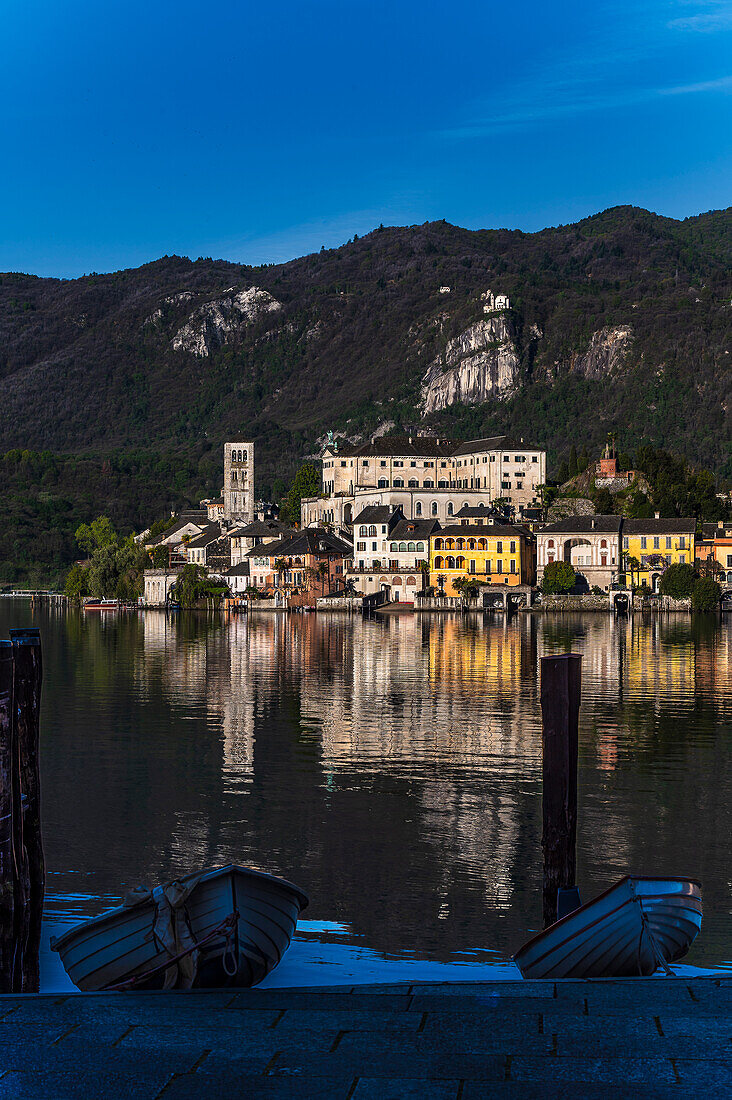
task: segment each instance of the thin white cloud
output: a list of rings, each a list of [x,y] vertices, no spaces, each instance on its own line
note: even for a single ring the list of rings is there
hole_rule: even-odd
[[[515,96],[508,109],[440,131],[440,137],[456,140],[477,138],[546,121],[593,112],[616,109],[651,102],[659,97],[706,93],[724,92],[732,88],[732,75],[711,80],[663,88],[639,88],[611,94],[598,88],[582,88],[570,82],[545,83],[528,93],[524,90]]]
[[[679,95],[700,93],[714,91],[723,91],[726,89],[732,89],[732,75],[708,81],[657,90],[659,95]]]
[[[712,33],[732,28],[732,4],[727,0],[710,0],[706,3],[700,3],[696,0],[692,0],[693,6],[697,9],[693,14],[678,17],[670,21],[667,25],[670,29],[703,33]]]

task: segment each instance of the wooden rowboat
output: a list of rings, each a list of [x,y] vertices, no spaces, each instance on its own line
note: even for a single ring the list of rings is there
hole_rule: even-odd
[[[700,930],[702,917],[701,888],[696,880],[626,876],[609,889],[562,918],[523,945],[513,958],[524,978],[589,978],[652,975],[660,966],[668,971],[669,965],[684,956]]]
[[[225,986],[248,987],[260,983],[280,961],[292,939],[300,912],[308,905],[307,895],[291,882],[263,873],[230,865],[187,876],[152,891],[142,888],[132,893],[122,906],[80,924],[51,943],[74,984],[83,991],[187,987],[214,988]]]

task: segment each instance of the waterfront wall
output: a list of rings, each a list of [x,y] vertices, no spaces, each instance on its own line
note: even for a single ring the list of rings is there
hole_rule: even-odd
[[[587,611],[607,611],[612,609],[609,594],[594,594],[588,593],[579,595],[546,595],[542,596],[541,604],[535,606],[533,610],[546,611],[562,611],[566,612]]]
[[[316,606],[318,611],[337,611],[358,612],[362,610],[363,597],[322,597],[317,599]]]

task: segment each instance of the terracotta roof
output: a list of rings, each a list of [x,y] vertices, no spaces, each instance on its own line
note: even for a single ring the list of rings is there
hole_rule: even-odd
[[[508,435],[500,435],[493,437],[488,437],[476,440],[465,441],[457,445],[453,453],[457,456],[482,451],[500,450],[529,451],[538,451],[544,449]]]
[[[411,520],[403,519],[394,527],[389,536],[394,539],[406,539],[413,540],[417,538],[425,539],[440,528],[439,522],[434,519]]]
[[[455,441],[430,437],[416,436],[386,435],[356,446],[339,448],[333,457],[415,457],[430,458],[451,456],[456,445]]]
[[[623,535],[649,534],[653,535],[682,533],[687,534],[694,534],[696,529],[696,519],[684,517],[672,519],[626,519],[623,524]]]
[[[619,534],[624,517],[616,515],[584,515],[566,518],[543,526],[538,530],[538,534],[550,533],[567,534],[608,533]]]
[[[387,523],[391,519],[396,519],[404,514],[403,513],[400,505],[395,508],[387,505],[375,505],[365,507],[354,520],[354,526],[358,524],[373,523]]]
[[[493,524],[491,525],[451,525],[434,532],[434,536],[466,537],[466,536],[511,538],[522,537],[531,537],[531,532],[519,525]]]

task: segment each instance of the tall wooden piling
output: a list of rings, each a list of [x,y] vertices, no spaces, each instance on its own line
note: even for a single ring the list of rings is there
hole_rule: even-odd
[[[15,740],[18,750],[18,772],[24,803],[22,814],[22,857],[20,861],[21,893],[25,895],[24,920],[17,924],[22,954],[20,985],[23,992],[37,992],[39,987],[39,956],[45,888],[45,864],[41,825],[39,747],[42,674],[42,656],[40,634],[37,628],[10,630],[14,661],[14,702]]]
[[[568,654],[559,656],[549,656],[541,658],[541,701],[543,736],[543,910],[544,928],[556,921],[558,888],[575,886],[576,866],[578,720],[581,697],[581,655]]]
[[[12,735],[13,717],[13,651],[11,642],[0,639],[0,993],[11,993],[13,989],[13,968],[15,944],[14,913],[15,889],[15,873],[13,843],[13,739]]]

